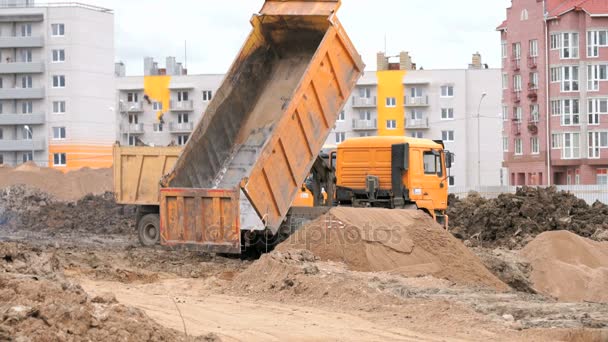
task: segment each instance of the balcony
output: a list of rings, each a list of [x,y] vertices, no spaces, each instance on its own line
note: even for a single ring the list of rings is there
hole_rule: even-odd
[[[0,125],[39,125],[45,123],[45,114],[0,114]]]
[[[521,67],[521,59],[519,58],[513,58],[512,61],[512,65],[513,71],[517,72],[520,71]]]
[[[192,111],[193,109],[193,102],[194,101],[191,100],[187,101],[170,101],[170,110],[173,111]]]
[[[404,99],[404,103],[405,107],[424,107],[429,105],[429,96],[415,97],[406,96]]]
[[[352,108],[357,108],[376,107],[377,103],[377,101],[376,97],[365,98],[363,97],[353,97],[352,102]]]
[[[512,125],[512,129],[511,131],[512,135],[516,136],[520,136],[522,132],[522,124],[520,120],[514,119]]]
[[[135,135],[139,135],[144,134],[144,127],[143,123],[140,123],[136,124],[122,124],[121,127],[121,133],[124,134]]]
[[[120,102],[120,106],[119,107],[121,112],[142,112],[143,110],[143,106],[142,102]]]
[[[534,57],[530,56],[528,58],[528,67],[532,70],[537,69],[538,65],[538,57]]]
[[[193,130],[194,126],[192,122],[186,123],[180,123],[170,122],[169,125],[169,132],[172,133],[191,133]]]
[[[9,100],[30,99],[43,99],[45,96],[45,88],[2,88],[0,91],[0,100]]]
[[[512,91],[513,98],[513,102],[516,103],[520,103],[521,101],[521,91],[514,91],[513,93]]]
[[[5,152],[26,151],[40,151],[45,149],[45,141],[41,139],[35,139],[33,140],[0,140],[0,152]]]
[[[0,37],[0,48],[25,48],[44,47],[44,38],[41,36],[33,36],[27,37],[15,36],[10,37]]]
[[[535,102],[538,100],[538,90],[535,84],[529,84],[528,93],[527,97],[530,101]]]
[[[421,119],[406,119],[405,125],[406,129],[429,129],[430,127],[428,118],[423,118]]]
[[[40,62],[10,62],[8,63],[0,63],[0,74],[19,74],[26,73],[28,74],[43,73],[45,69],[44,67],[44,63]]]
[[[371,120],[364,120],[356,119],[354,120],[353,121],[353,130],[357,131],[372,130],[376,130],[378,125],[377,124],[377,119]]]

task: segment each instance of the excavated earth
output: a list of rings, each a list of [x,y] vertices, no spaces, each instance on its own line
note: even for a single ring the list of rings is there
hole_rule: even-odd
[[[325,217],[302,228],[296,235],[256,261],[248,261],[200,253],[140,247],[136,241],[133,208],[116,206],[110,194],[89,195],[71,203],[58,201],[57,196],[19,186],[0,191],[0,340],[31,341],[171,341],[364,340],[441,341],[445,340],[480,341],[608,341],[608,306],[599,303],[559,301],[538,284],[548,284],[546,277],[535,278],[534,267],[538,262],[512,250],[482,247],[469,248],[427,219],[415,213],[369,211],[356,213],[343,208],[334,209]],[[544,258],[537,252],[533,257]]]

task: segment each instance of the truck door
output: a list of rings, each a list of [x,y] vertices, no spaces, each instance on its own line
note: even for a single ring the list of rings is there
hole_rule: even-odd
[[[444,181],[445,177],[444,172],[442,154],[440,150],[426,150],[422,152],[423,156],[422,160],[423,164],[422,187],[423,199],[418,205],[418,207],[423,207],[427,209],[434,215],[434,210],[438,207],[442,197],[442,193],[446,191],[445,188],[447,186]]]

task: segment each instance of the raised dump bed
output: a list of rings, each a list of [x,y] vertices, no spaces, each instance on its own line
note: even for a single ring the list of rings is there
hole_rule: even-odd
[[[276,233],[330,132],[364,67],[360,58],[335,15],[341,1],[337,1],[266,1],[260,13],[252,17],[253,29],[202,119],[197,126],[172,172],[163,177],[161,195],[161,243],[167,245],[187,245],[228,252],[241,252],[241,231],[268,231]]]

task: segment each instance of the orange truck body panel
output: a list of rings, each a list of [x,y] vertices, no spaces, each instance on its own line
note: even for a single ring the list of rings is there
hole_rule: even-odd
[[[392,162],[391,150],[393,145],[408,143],[410,148],[409,157],[409,170],[403,174],[403,183],[409,190],[409,198],[418,204],[418,208],[426,208],[433,216],[435,210],[447,210],[448,187],[446,181],[445,159],[442,155],[443,177],[439,177],[435,174],[431,175],[425,174],[423,157],[424,151],[444,151],[444,146],[431,140],[395,136],[397,137],[378,137],[358,138],[347,140],[338,146],[337,153],[336,169],[337,187],[362,190],[366,188],[366,176],[375,176],[379,178],[380,189],[390,191],[392,186]],[[415,189],[421,189],[421,193],[416,193]]]
[[[241,222],[233,221],[241,230],[269,230],[275,234],[289,210],[334,124],[364,68],[360,57],[334,14],[341,1],[285,1],[266,1],[260,13],[252,18],[253,29],[202,119],[198,124],[171,172],[163,178],[162,185],[166,188],[236,191]],[[219,222],[218,217],[205,217],[200,226],[189,228],[205,231],[207,222]],[[187,219],[191,222],[197,213],[184,210],[180,215],[193,216]],[[172,221],[167,221],[167,231],[173,231]],[[210,211],[208,215],[221,215],[219,211]]]
[[[114,192],[117,203],[132,205],[159,205],[160,178],[171,170],[175,164],[182,150],[182,147],[122,147],[116,144],[113,149],[113,176]]]

